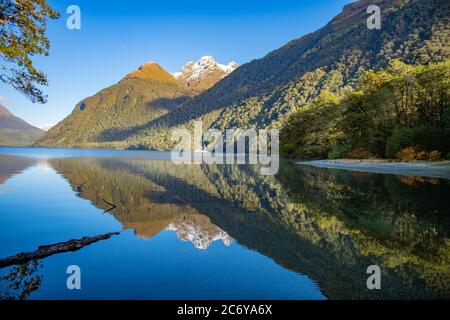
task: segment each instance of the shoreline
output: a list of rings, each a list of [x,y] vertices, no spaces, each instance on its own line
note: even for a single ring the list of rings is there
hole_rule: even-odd
[[[450,161],[432,162],[398,162],[387,160],[360,160],[341,159],[337,160],[320,160],[300,161],[296,161],[296,164],[324,168],[373,173],[412,176],[430,177],[446,179],[450,179]]]

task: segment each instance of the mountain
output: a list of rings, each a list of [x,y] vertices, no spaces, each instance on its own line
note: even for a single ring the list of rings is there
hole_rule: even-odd
[[[8,110],[4,107],[0,105],[0,145],[12,145],[17,146],[26,145],[30,144],[40,137],[41,137],[44,131],[29,124],[23,120],[15,116]]]
[[[128,74],[119,82],[80,102],[69,116],[48,131],[36,144],[41,145],[80,146],[106,146],[121,147],[121,145],[113,145],[115,140],[120,140],[121,135],[126,135],[131,128],[139,127],[171,111],[181,103],[189,99],[193,95],[181,83],[154,61],[143,65],[136,70]]]
[[[123,80],[133,80],[131,79],[140,80],[144,80],[170,84],[179,85],[178,81],[169,73],[165,70],[158,64],[155,62],[148,62],[141,66],[136,70],[132,72],[125,76]]]
[[[51,129],[54,125],[55,124],[46,124],[43,126],[39,128],[43,130],[43,131],[47,131]]]
[[[167,114],[174,111],[178,106],[187,101],[200,92],[208,88],[224,77],[235,68],[234,62],[227,66],[220,65],[211,57],[203,57],[199,61],[186,64],[175,77],[155,62],[148,62],[128,74],[119,82],[80,102],[69,116],[52,128],[40,139],[34,144],[40,146],[102,147],[121,148],[140,148],[147,145],[138,139],[130,143],[124,143],[123,140],[146,126],[146,124]]]
[[[172,148],[171,133],[173,128],[191,128],[195,120],[202,120],[204,129],[211,127],[220,129],[231,128],[254,128],[279,127],[290,113],[306,105],[323,90],[339,93],[349,87],[354,87],[359,77],[365,70],[385,68],[392,59],[397,59],[410,64],[425,64],[450,60],[450,8],[446,0],[362,0],[344,6],[343,11],[322,28],[293,41],[261,58],[241,66],[210,88],[174,108],[123,132],[109,132],[115,141],[121,141],[114,146],[166,150]],[[368,15],[365,11],[369,5],[379,5],[382,10],[382,24],[380,30],[369,30],[367,26]],[[57,130],[62,126],[57,126],[46,135],[39,145],[69,145],[66,134]],[[97,137],[98,146],[108,146],[102,137]]]
[[[191,61],[184,65],[180,71],[174,74],[174,77],[182,82],[189,89],[196,93],[202,92],[210,88],[219,81],[232,72],[240,66],[235,62],[231,62],[227,65],[220,64],[211,56],[204,56],[195,62]]]

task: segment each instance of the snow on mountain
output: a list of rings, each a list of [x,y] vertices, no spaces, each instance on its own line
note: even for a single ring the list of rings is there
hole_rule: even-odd
[[[202,250],[206,250],[213,242],[218,241],[222,241],[226,246],[230,246],[232,244],[233,240],[226,232],[211,223],[204,224],[189,220],[183,220],[170,223],[166,228],[166,230],[175,231],[179,239],[192,242],[197,249]]]
[[[212,56],[203,56],[197,61],[191,61],[185,64],[180,71],[173,74],[174,77],[182,82],[193,91],[201,92],[208,89],[235,70],[239,65],[233,61],[226,65],[218,63]]]

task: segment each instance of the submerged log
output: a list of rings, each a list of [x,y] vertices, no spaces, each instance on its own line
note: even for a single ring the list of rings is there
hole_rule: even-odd
[[[33,252],[24,253],[20,253],[16,255],[6,258],[0,259],[0,268],[4,268],[13,265],[18,265],[26,263],[33,260],[45,258],[49,256],[61,253],[78,251],[84,247],[97,242],[108,239],[114,235],[118,235],[119,231],[91,237],[84,237],[80,239],[75,239],[64,242],[48,245],[43,246],[39,246],[37,250]]]

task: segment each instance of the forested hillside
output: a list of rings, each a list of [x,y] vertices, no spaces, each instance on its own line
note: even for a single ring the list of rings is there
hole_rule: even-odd
[[[253,61],[239,68],[212,88],[168,114],[149,123],[140,130],[126,138],[126,143],[132,145],[146,145],[150,148],[167,149],[171,147],[170,134],[172,129],[178,127],[191,128],[194,120],[203,119],[204,128],[213,127],[221,129],[230,128],[250,128],[281,127],[287,116],[310,103],[325,89],[338,95],[349,87],[354,87],[362,74],[369,69],[379,70],[386,67],[391,60],[397,59],[410,64],[426,64],[450,60],[450,10],[446,1],[440,0],[421,1],[413,0],[408,1],[390,0],[388,1],[376,1],[382,8],[383,21],[381,30],[368,30],[366,22],[367,16],[366,9],[373,1],[361,1],[347,5],[341,13],[322,29],[291,42],[261,59]]]
[[[137,124],[130,124],[126,130],[110,131],[92,136],[87,140],[77,138],[76,143],[68,142],[62,125],[41,141],[40,145],[58,145],[85,146],[89,140],[89,145],[123,148],[137,148],[166,150],[172,148],[171,133],[174,128],[191,128],[194,120],[203,120],[205,129],[212,127],[221,129],[230,128],[252,128],[281,127],[288,115],[303,107],[307,106],[325,90],[337,95],[355,87],[359,78],[368,70],[380,70],[387,67],[390,61],[397,59],[407,64],[422,65],[450,60],[450,8],[447,0],[362,0],[345,6],[343,11],[324,27],[313,33],[292,41],[264,57],[241,66],[231,74],[203,93],[168,111],[142,120]],[[382,9],[382,24],[380,30],[368,30],[366,21],[368,17],[366,9],[371,4],[378,4]]]
[[[119,141],[132,130],[171,111],[177,106],[191,97],[192,93],[170,74],[156,63],[147,63],[127,75],[118,83],[101,91],[93,96],[87,98],[80,102],[69,116],[47,132],[36,144],[40,146],[104,147],[112,146],[110,141]],[[127,145],[113,145],[119,148]]]
[[[285,156],[299,158],[371,158],[378,157],[397,158],[401,160],[437,160],[450,157],[450,61],[426,66],[412,66],[395,60],[390,63],[388,68],[378,71],[368,71],[361,78],[355,90],[342,94],[341,96],[325,91],[309,105],[300,109],[289,118],[282,131],[281,137],[282,151]]]

